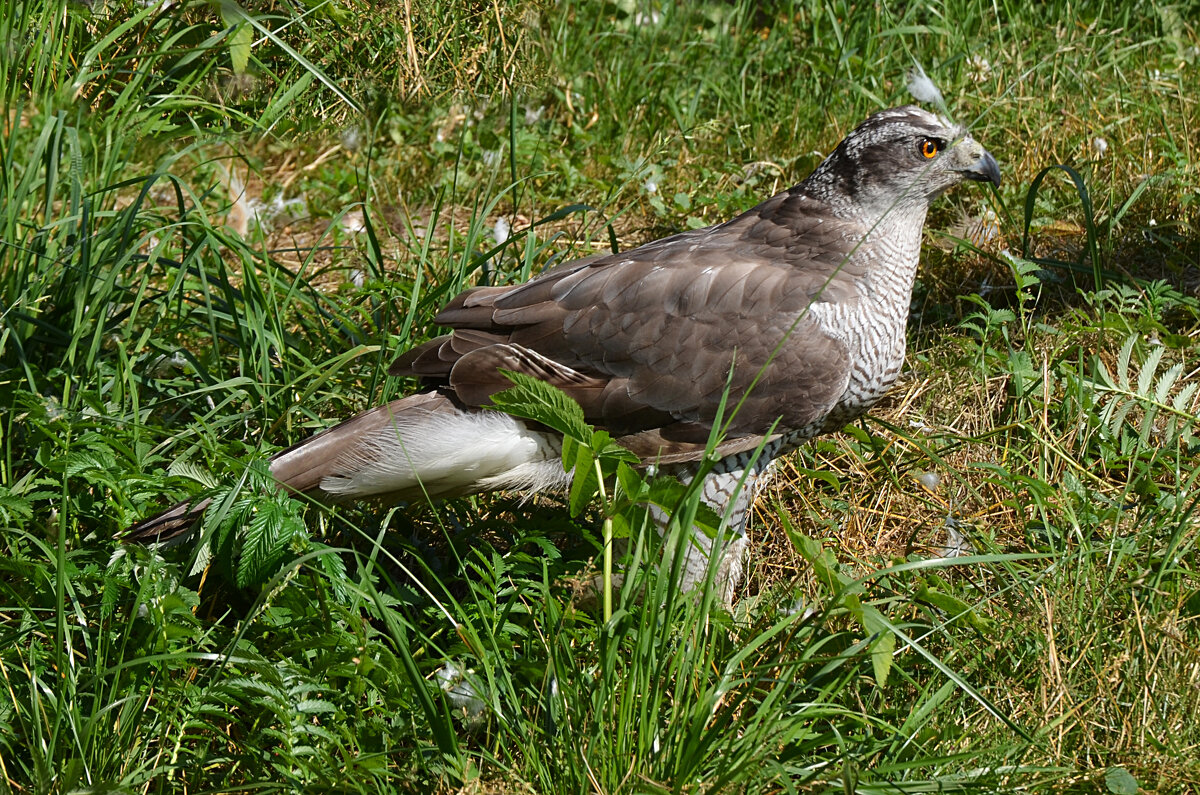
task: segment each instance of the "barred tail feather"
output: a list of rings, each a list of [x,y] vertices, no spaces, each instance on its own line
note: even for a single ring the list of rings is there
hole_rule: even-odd
[[[386,498],[399,501],[455,496],[499,489],[540,489],[555,486],[566,480],[560,461],[560,443],[548,433],[530,428],[522,421],[497,411],[459,409],[450,399],[435,391],[402,399],[371,410],[279,454],[272,462],[272,473],[289,488],[299,491],[315,490],[334,499]]]
[[[462,409],[440,392],[431,391],[404,398],[362,413],[277,454],[271,460],[271,472],[282,488],[328,500],[381,498],[396,501],[413,501],[503,489],[532,491],[565,486],[570,480],[560,461],[561,442],[554,435],[528,426],[524,421],[496,411]],[[166,541],[191,531],[209,503],[181,503],[132,527],[125,539],[145,542]]]
[[[124,540],[128,542],[151,543],[178,543],[185,540],[198,524],[211,500],[205,499],[193,502],[180,502],[171,508],[133,526],[124,535]]]

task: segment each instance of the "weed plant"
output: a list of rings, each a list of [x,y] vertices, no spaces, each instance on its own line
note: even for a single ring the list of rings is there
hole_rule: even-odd
[[[912,3],[899,10],[841,2],[557,3],[160,3],[0,0],[0,676],[0,789],[7,792],[407,791],[411,792],[1200,791],[1200,583],[1197,549],[1200,455],[1200,180],[1197,145],[1200,50],[1195,3]],[[756,559],[732,612],[673,588],[681,527],[718,525],[689,488],[648,478],[552,391],[519,383],[505,407],[564,431],[577,475],[570,494],[528,501],[507,494],[401,508],[311,506],[270,488],[264,457],[334,421],[411,388],[384,375],[393,355],[427,337],[436,307],[468,285],[519,282],[555,262],[727,218],[801,179],[869,111],[907,101],[905,74],[917,62],[940,84],[952,110],[1004,163],[1001,189],[952,196],[933,211],[911,322],[909,371],[875,415],[788,458],[756,511]],[[118,534],[170,501],[205,494],[215,500],[196,542],[165,550],[121,545]],[[650,505],[675,517],[665,540],[648,529]]]

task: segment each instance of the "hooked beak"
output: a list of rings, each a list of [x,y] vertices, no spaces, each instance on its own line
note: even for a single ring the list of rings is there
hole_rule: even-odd
[[[990,182],[997,186],[1001,185],[1001,176],[998,164],[994,157],[976,144],[979,153],[973,162],[957,169],[966,179]]]

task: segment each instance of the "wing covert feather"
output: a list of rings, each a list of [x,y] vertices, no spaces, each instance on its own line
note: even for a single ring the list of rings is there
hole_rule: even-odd
[[[479,405],[508,384],[499,367],[525,372],[559,386],[580,401],[590,422],[606,427],[638,454],[695,457],[702,448],[728,383],[732,391],[726,414],[741,402],[728,436],[752,447],[777,419],[783,429],[803,427],[821,419],[844,393],[851,365],[844,344],[824,333],[807,310],[813,303],[857,301],[855,262],[846,257],[863,231],[837,218],[801,192],[783,193],[724,225],[677,234],[628,252],[560,265],[520,286],[473,288],[453,299],[435,320],[452,331],[399,357],[388,372],[416,376],[429,383],[448,384],[466,405]]]

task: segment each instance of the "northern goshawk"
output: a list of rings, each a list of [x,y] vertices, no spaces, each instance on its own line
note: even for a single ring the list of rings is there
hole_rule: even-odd
[[[906,324],[927,209],[935,197],[964,180],[1000,182],[998,162],[961,127],[912,105],[877,112],[852,131],[807,179],[726,223],[673,235],[623,253],[602,255],[560,265],[521,285],[471,288],[454,298],[434,320],[451,331],[403,354],[388,373],[419,378],[424,391],[358,415],[272,457],[271,474],[288,490],[334,500],[376,497],[402,501],[502,490],[558,489],[570,483],[560,459],[561,438],[539,426],[487,408],[490,396],[513,385],[501,370],[525,373],[561,388],[581,405],[587,418],[644,461],[687,480],[695,474],[727,386],[730,406],[740,403],[717,450],[721,457],[702,483],[702,495],[732,530],[718,560],[717,587],[727,603],[741,574],[746,548],[744,529],[756,481],[773,459],[821,433],[838,430],[878,402],[898,376],[904,359]],[[134,527],[128,537],[151,542],[187,531],[207,504],[179,505]],[[704,575],[711,540],[696,532],[682,586],[691,588]]]

